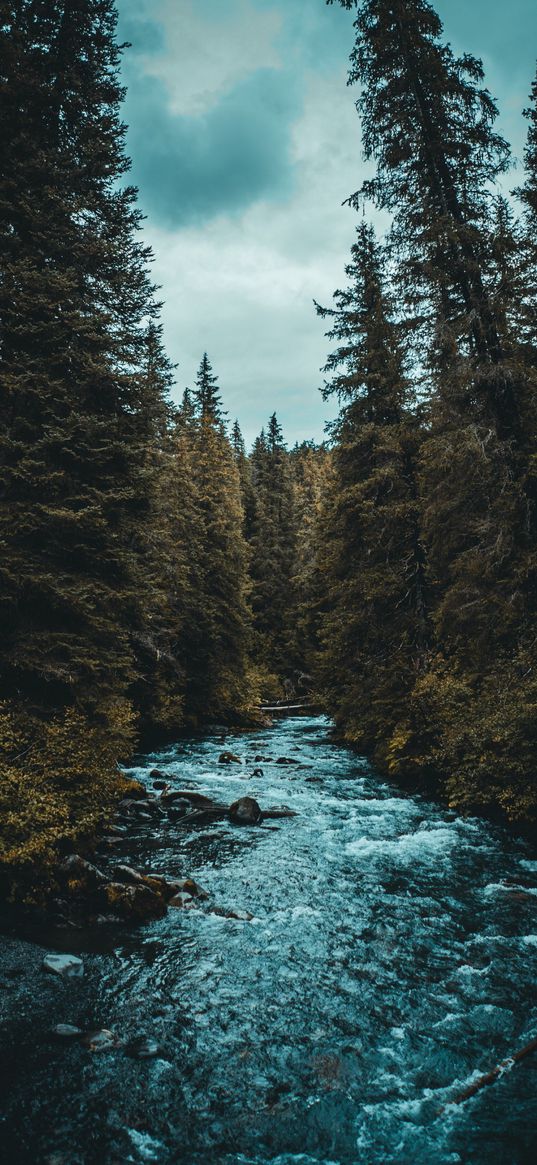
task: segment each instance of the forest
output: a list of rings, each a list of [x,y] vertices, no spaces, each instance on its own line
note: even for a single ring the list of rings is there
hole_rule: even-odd
[[[372,177],[348,199],[357,222],[354,246],[331,304],[312,304],[328,334],[322,392],[340,407],[324,443],[288,444],[274,412],[250,451],[229,414],[217,369],[201,351],[197,380],[178,398],[180,375],[166,354],[158,298],[125,148],[121,56],[114,0],[10,0],[1,4],[0,369],[3,403],[0,437],[0,765],[0,888],[4,897],[38,901],[65,846],[92,842],[129,786],[123,768],[137,750],[215,725],[252,728],[263,722],[262,705],[307,697],[333,720],[337,734],[398,785],[440,798],[460,814],[480,814],[530,833],[537,823],[535,752],[537,741],[537,80],[529,79],[524,177],[510,190],[511,149],[497,130],[497,108],[478,59],[452,51],[434,8],[427,0],[339,0],[356,14],[348,75]],[[371,224],[371,211],[384,213],[389,226],[381,237]]]

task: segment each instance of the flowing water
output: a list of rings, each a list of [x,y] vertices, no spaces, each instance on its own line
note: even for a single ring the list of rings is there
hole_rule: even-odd
[[[164,1165],[423,1165],[489,1165],[529,1165],[537,1160],[537,1053],[503,1073],[499,1081],[458,1107],[448,1104],[465,1086],[537,1036],[537,1001],[533,990],[537,937],[537,864],[525,844],[476,819],[461,819],[378,778],[367,763],[332,741],[326,720],[289,719],[257,734],[188,741],[141,760],[135,774],[145,780],[156,764],[176,788],[196,788],[227,802],[247,793],[266,806],[287,802],[300,816],[242,829],[226,823],[190,829],[174,823],[138,825],[117,848],[118,859],[171,876],[194,875],[219,907],[251,912],[252,921],[233,920],[210,912],[210,902],[195,910],[170,910],[165,918],[137,930],[59,931],[41,938],[41,946],[4,939],[3,1043],[4,1119],[0,1127],[0,1155],[6,1165],[119,1165],[148,1162]],[[112,1029],[124,1043],[144,1034],[159,1043],[156,1058],[131,1059],[125,1046],[93,1054],[79,1044],[54,1044],[48,1033],[57,1022]],[[84,957],[85,977],[63,981],[40,970],[44,951],[68,949]],[[241,754],[242,766],[217,764],[223,746]],[[257,753],[274,759],[262,762],[263,775],[251,779]],[[284,766],[273,763],[282,754],[298,763]]]

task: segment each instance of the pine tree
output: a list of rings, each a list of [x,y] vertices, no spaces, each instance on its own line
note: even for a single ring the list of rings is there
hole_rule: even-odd
[[[243,513],[244,517],[243,531],[247,544],[251,541],[254,529],[256,510],[256,500],[252,477],[250,460],[246,452],[246,447],[239,423],[236,419],[232,427],[231,444],[239,475]]]
[[[227,414],[223,411],[221,396],[218,386],[218,379],[214,374],[206,352],[204,354],[196,378],[196,388],[193,394],[194,404],[202,421],[207,421],[211,424],[224,424]]]
[[[332,320],[328,338],[339,341],[324,370],[331,376],[324,388],[325,395],[336,394],[344,404],[334,431],[333,484],[324,522],[325,548],[320,559],[327,581],[326,611],[322,633],[325,645],[321,674],[327,705],[350,738],[386,758],[393,737],[404,717],[416,676],[426,663],[430,634],[425,554],[420,534],[416,474],[416,461],[421,438],[417,417],[411,412],[412,396],[404,369],[404,356],[387,289],[383,255],[370,226],[361,225],[347,270],[348,288],[335,292],[335,309],[317,308],[319,314]]]
[[[295,445],[289,457],[294,489],[294,512],[296,532],[296,546],[293,581],[296,607],[292,614],[294,633],[294,652],[299,670],[297,678],[297,695],[303,695],[313,690],[321,649],[321,612],[325,607],[326,581],[321,566],[325,533],[323,526],[323,516],[329,492],[333,491],[331,454],[325,445],[318,446],[312,440]]]
[[[15,806],[32,790],[37,815],[12,809],[6,846],[12,856],[48,851],[56,834],[84,828],[107,804],[115,785],[113,758],[126,749],[132,735],[129,689],[137,677],[131,629],[142,621],[139,563],[135,547],[147,515],[152,466],[148,450],[157,442],[165,409],[161,379],[147,375],[148,323],[157,311],[147,271],[149,253],[137,236],[140,219],[133,188],[119,185],[128,167],[119,110],[123,94],[118,78],[120,51],[115,41],[116,16],[112,0],[15,0],[4,10],[0,50],[3,105],[0,187],[0,373],[4,402],[0,434],[2,562],[0,568],[0,681],[6,761],[3,780]],[[78,771],[75,777],[66,753],[66,740],[77,735]],[[46,723],[49,752],[42,749]]]
[[[442,23],[427,0],[360,0],[349,80],[363,86],[357,104],[362,117],[365,155],[376,164],[376,174],[351,201],[358,204],[364,196],[392,215],[391,255],[398,265],[398,290],[419,361],[426,340],[426,366],[431,390],[426,436],[419,462],[421,524],[436,592],[433,619],[438,653],[418,681],[409,706],[409,752],[443,772],[454,804],[492,806],[513,817],[536,813],[529,758],[535,737],[530,726],[535,700],[531,679],[534,669],[531,626],[534,620],[536,400],[528,313],[518,300],[519,272],[510,266],[516,232],[495,198],[495,182],[509,164],[509,149],[495,130],[496,106],[483,84],[482,63],[467,54],[457,59],[442,38]],[[518,724],[518,744],[513,755],[513,722]],[[512,703],[515,688],[520,708]]]
[[[294,642],[293,614],[297,605],[293,582],[296,550],[296,533],[293,484],[288,452],[277,416],[273,414],[268,423],[267,431],[263,430],[255,443],[251,459],[252,474],[256,503],[255,519],[250,543],[252,587],[252,606],[254,615],[255,655],[259,667],[271,676],[270,684],[274,685],[277,679],[290,681],[298,666]]]
[[[519,193],[531,216],[534,223],[537,218],[537,75],[532,86],[530,97],[530,104],[524,112],[529,123],[526,147],[524,156],[525,170],[525,182]]]
[[[509,148],[494,128],[498,108],[483,85],[482,62],[467,54],[457,59],[442,38],[442,22],[427,0],[365,0],[359,6],[356,43],[351,58],[349,83],[361,83],[362,91],[357,106],[361,115],[365,157],[376,162],[376,174],[352,201],[364,196],[393,215],[392,240],[395,244],[410,299],[415,303],[417,293],[427,300],[437,320],[435,343],[437,363],[443,364],[444,328],[449,327],[448,350],[453,338],[468,362],[464,386],[464,403],[477,420],[492,424],[499,438],[523,446],[526,438],[525,413],[531,406],[526,385],[518,379],[502,337],[487,285],[486,272],[490,256],[490,195],[498,177],[509,166]]]
[[[250,644],[251,616],[248,604],[248,553],[243,531],[244,521],[240,476],[233,449],[225,431],[220,394],[208,360],[204,355],[197,380],[195,393],[196,415],[190,427],[190,470],[195,496],[195,514],[191,522],[193,541],[189,550],[193,604],[186,620],[183,638],[185,658],[188,662],[185,702],[186,716],[197,724],[209,717],[223,721],[244,718],[255,703],[256,694],[249,671],[248,653]]]

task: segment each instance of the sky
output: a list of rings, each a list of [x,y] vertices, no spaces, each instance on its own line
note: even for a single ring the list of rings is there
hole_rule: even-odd
[[[249,444],[276,410],[289,442],[323,438],[325,422],[334,415],[334,406],[321,398],[322,368],[330,349],[323,322],[315,313],[313,300],[330,307],[333,291],[342,284],[357,221],[356,213],[342,204],[361,184],[367,171],[361,156],[359,119],[354,106],[356,94],[346,83],[348,57],[353,44],[352,13],[318,0],[118,0],[120,39],[132,42],[123,59],[123,79],[128,89],[124,112],[128,124],[127,149],[133,161],[132,175],[146,219],[143,231],[155,254],[154,275],[161,289],[166,350],[177,366],[177,400],[192,383],[204,351],[208,352],[231,418],[238,417]],[[455,52],[470,51],[484,60],[487,85],[501,106],[500,128],[521,158],[526,127],[522,115],[535,73],[537,53],[537,3],[527,0],[435,0]]]

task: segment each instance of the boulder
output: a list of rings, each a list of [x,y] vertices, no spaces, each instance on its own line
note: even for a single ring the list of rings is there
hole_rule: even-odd
[[[166,790],[168,787],[168,782],[160,777],[159,779],[153,780],[152,784],[154,789],[159,790]]]
[[[176,894],[185,888],[188,880],[168,879],[161,875],[150,873],[143,874],[143,883],[166,902],[167,902]],[[196,883],[190,883],[192,886]]]
[[[67,978],[81,977],[84,973],[84,966],[81,959],[73,955],[52,953],[46,955],[43,961],[42,966],[45,971]]]
[[[119,864],[113,868],[113,881],[134,885],[143,884],[143,875],[138,871],[136,869],[125,864]]]
[[[85,1034],[82,1040],[83,1045],[91,1052],[99,1052],[112,1050],[120,1046],[120,1042],[117,1036],[111,1031],[107,1029],[100,1029],[98,1030],[89,1032]]]
[[[209,899],[209,894],[196,882],[192,879],[188,878],[180,880],[170,880],[169,885],[173,890],[174,894],[181,893],[186,893],[193,897],[205,900]]]
[[[103,906],[111,911],[123,920],[136,922],[147,921],[162,917],[166,912],[166,907],[162,897],[146,884],[129,885],[122,882],[110,882],[102,889]]]
[[[168,817],[172,820],[180,819],[186,816],[190,813],[192,808],[190,802],[183,798],[176,798],[165,806]]]
[[[179,892],[171,898],[168,904],[170,908],[175,908],[182,909],[188,906],[194,902],[194,899],[192,895],[186,892]]]
[[[165,774],[159,769],[155,768],[149,772],[149,777],[153,782],[156,780],[164,780],[164,783],[166,783],[165,778]]]
[[[262,818],[262,813],[259,805],[255,799],[250,797],[241,797],[230,806],[228,812],[229,819],[233,824],[242,825],[255,825],[261,822]]]
[[[97,867],[76,853],[64,859],[59,868],[59,872],[62,878],[67,885],[67,889],[72,893],[82,893],[99,888],[106,882],[106,877]]]
[[[123,798],[127,798],[131,800],[141,800],[147,798],[147,789],[141,782],[133,778],[123,779],[120,787],[123,794]]]
[[[252,778],[264,776],[264,772],[262,768],[257,768],[252,771],[251,777],[252,775]]]
[[[246,911],[232,909],[228,909],[215,907],[211,912],[211,913],[223,918],[241,921],[252,921],[254,916],[250,912]]]
[[[225,751],[220,754],[219,759],[219,764],[242,764],[241,758],[229,751]]]
[[[146,797],[144,800],[139,799],[135,800],[131,799],[126,799],[120,802],[119,809],[122,815],[126,815],[130,817],[134,816],[139,819],[145,819],[150,820],[154,814],[162,812],[160,805],[155,798],[151,799]]]
[[[77,1039],[83,1035],[82,1030],[74,1025],[66,1024],[57,1024],[52,1030],[52,1034],[57,1038],[63,1040],[68,1040]]]
[[[159,1055],[160,1049],[158,1044],[153,1038],[145,1036],[141,1036],[135,1038],[128,1043],[126,1049],[127,1054],[133,1058],[138,1059],[146,1059],[153,1058]]]
[[[299,762],[290,758],[282,757],[277,758],[275,763],[278,765],[295,765]]]

